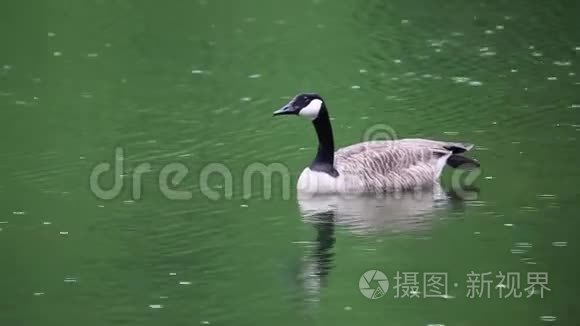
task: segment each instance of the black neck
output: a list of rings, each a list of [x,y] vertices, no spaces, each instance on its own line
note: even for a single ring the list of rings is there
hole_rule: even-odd
[[[312,121],[317,134],[319,144],[318,145],[318,150],[315,158],[310,166],[311,170],[325,172],[335,177],[339,175],[334,166],[334,142],[332,129],[327,109],[323,103],[321,109],[317,118]]]

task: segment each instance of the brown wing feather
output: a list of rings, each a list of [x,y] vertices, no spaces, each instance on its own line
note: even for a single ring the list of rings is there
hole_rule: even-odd
[[[452,150],[446,148],[450,143],[418,139],[405,139],[394,141],[377,141],[361,143],[342,148],[335,153],[335,163],[337,170],[347,178],[351,177],[361,180],[368,191],[382,191],[405,190],[433,185],[441,170],[441,166],[437,164],[442,157],[451,154]]]

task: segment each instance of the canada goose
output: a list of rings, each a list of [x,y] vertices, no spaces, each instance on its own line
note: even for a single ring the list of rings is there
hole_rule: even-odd
[[[304,169],[299,178],[297,186],[299,193],[317,194],[370,193],[396,192],[428,188],[438,184],[439,177],[445,164],[455,168],[468,168],[479,167],[479,162],[458,154],[471,150],[473,144],[447,142],[424,139],[408,139],[377,141],[370,141],[354,144],[335,151],[332,129],[327,108],[323,99],[317,94],[304,93],[296,96],[286,105],[273,113],[274,116],[283,115],[298,115],[311,120],[318,138],[318,151],[310,166]]]

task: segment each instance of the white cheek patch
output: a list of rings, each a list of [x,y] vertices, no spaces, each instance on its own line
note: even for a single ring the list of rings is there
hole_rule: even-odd
[[[299,115],[308,118],[312,120],[316,119],[320,111],[322,105],[322,101],[318,99],[313,99],[310,103],[299,111]]]

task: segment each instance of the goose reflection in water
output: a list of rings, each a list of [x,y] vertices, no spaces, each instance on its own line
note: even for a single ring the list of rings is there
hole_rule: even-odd
[[[298,202],[300,211],[306,223],[312,224],[317,233],[316,238],[312,245],[308,250],[304,259],[300,277],[305,291],[307,301],[318,301],[321,288],[327,286],[328,276],[333,266],[334,256],[333,250],[336,241],[335,232],[336,227],[357,235],[369,235],[375,233],[393,232],[398,233],[409,233],[426,231],[430,228],[436,210],[446,208],[451,198],[439,186],[430,191],[408,193],[346,197],[342,195],[336,196],[298,196]]]

